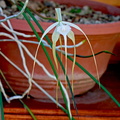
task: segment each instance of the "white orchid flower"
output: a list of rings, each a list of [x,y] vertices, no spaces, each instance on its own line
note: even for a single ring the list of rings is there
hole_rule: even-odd
[[[46,29],[41,38],[38,46],[36,51],[35,58],[36,58],[40,44],[47,33],[49,33],[54,27],[55,29],[52,35],[52,43],[53,41],[52,47],[53,55],[57,69],[58,67],[56,55],[56,43],[59,39],[61,34],[63,36],[64,40],[65,52],[65,56],[67,62],[67,37],[72,40],[72,41],[74,45],[74,59],[72,69],[72,78],[73,76],[74,69],[76,58],[75,41],[75,37],[73,31],[72,32],[72,27],[83,33],[83,34],[88,42],[90,46],[92,53],[93,55],[94,53],[92,47],[88,38],[84,32],[83,32],[81,28],[80,28],[76,25],[72,23],[68,22],[62,21],[61,13],[61,9],[60,8],[56,8],[57,18],[58,18],[58,22],[56,22],[51,25]],[[71,118],[70,106],[70,103],[68,94],[66,92],[66,88],[65,90],[63,85],[61,85],[65,93],[68,104],[68,108],[70,115]],[[93,56],[95,63],[96,67],[97,65],[96,60],[94,56]],[[66,63],[65,69],[67,72],[67,65]],[[72,79],[72,89],[73,87],[73,77]],[[65,76],[67,73],[66,71]],[[97,70],[97,67],[96,68]]]
[[[45,31],[42,36],[40,40],[39,45],[40,46],[41,41],[42,41],[46,34],[54,28],[55,28],[55,29],[52,35],[52,40],[53,44],[52,48],[54,60],[55,60],[56,66],[59,66],[57,65],[56,52],[56,43],[58,40],[60,36],[61,35],[62,35],[64,39],[65,53],[66,59],[67,57],[67,37],[71,39],[75,47],[75,39],[74,34],[71,27],[75,28],[76,29],[82,33],[85,37],[88,42],[89,45],[91,50],[92,54],[94,54],[94,52],[92,48],[91,44],[88,38],[82,29],[78,26],[72,23],[64,21],[62,21],[61,10],[60,8],[57,8],[55,9],[57,14],[58,22],[56,22],[49,26]],[[97,64],[95,57],[94,55],[93,57],[95,64],[98,78],[99,78]],[[74,57],[73,68],[71,69],[74,69],[75,58],[76,54],[76,50],[74,48]]]
[[[67,37],[68,37],[72,40],[74,45],[75,45],[75,41],[74,34],[71,29],[71,25],[66,22],[62,21],[61,13],[61,9],[60,8],[56,8],[57,18],[58,18],[58,22],[53,23],[52,25],[47,28],[41,38],[40,43],[41,41],[47,33],[55,27],[56,27],[52,35],[52,39],[53,45],[52,47],[53,51],[53,56],[57,67],[58,65],[57,66],[56,52],[56,43],[58,40],[61,34],[62,35],[63,35],[65,47],[65,55],[67,59]],[[72,24],[73,26],[75,25],[73,24]]]

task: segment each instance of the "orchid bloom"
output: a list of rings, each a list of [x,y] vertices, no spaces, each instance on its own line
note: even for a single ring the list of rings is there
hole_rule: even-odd
[[[85,37],[89,44],[90,48],[92,52],[93,55],[94,53],[92,47],[88,38],[84,32],[83,32],[81,28],[74,24],[69,22],[63,21],[62,22],[61,10],[60,8],[56,8],[56,10],[58,21],[54,23],[47,28],[43,34],[41,38],[38,46],[36,52],[35,57],[35,59],[38,53],[38,50],[41,42],[47,33],[49,33],[49,31],[51,31],[54,27],[55,29],[52,35],[52,42],[53,42],[52,46],[53,56],[55,61],[56,67],[58,67],[57,63],[56,54],[56,43],[59,39],[60,35],[62,35],[64,39],[65,54],[66,62],[67,60],[67,37],[71,39],[74,45],[74,48],[76,47],[75,44],[75,37],[71,27],[75,28],[76,29],[82,33]],[[61,82],[61,85],[66,95],[66,97],[68,104],[68,109],[70,114],[70,118],[71,118],[70,105],[69,97],[67,93],[66,94],[66,90],[62,84]],[[72,69],[72,77],[73,75],[74,68],[76,57],[76,50],[74,49],[74,59]],[[95,62],[96,67],[97,65],[96,60],[94,55],[93,57]],[[67,66],[65,66],[65,70],[67,71],[66,68],[67,70]],[[73,84],[73,77],[72,79],[72,86]],[[64,73],[67,74],[67,73],[68,72]],[[97,66],[96,69],[97,71]],[[72,88],[73,90],[73,85]],[[66,77],[65,78],[66,80]]]
[[[61,10],[60,8],[57,8],[55,9],[57,14],[58,22],[56,22],[51,25],[46,29],[41,38],[39,44],[39,46],[41,42],[44,37],[48,32],[54,28],[55,28],[55,29],[52,35],[52,40],[53,44],[52,48],[53,52],[53,56],[57,67],[56,51],[56,43],[58,40],[60,36],[61,35],[62,35],[64,39],[65,51],[65,55],[67,59],[67,37],[71,39],[75,47],[75,39],[74,34],[71,29],[71,27],[75,28],[76,29],[82,33],[85,37],[88,42],[89,45],[91,50],[92,54],[94,54],[94,52],[92,48],[91,44],[88,38],[82,29],[78,26],[72,23],[64,21],[62,21]],[[96,60],[94,55],[93,58],[95,63],[96,69],[97,70],[97,65]],[[75,54],[77,53],[74,53],[74,64],[75,62]],[[97,75],[99,76],[98,73],[97,71]]]
[[[67,60],[67,37],[71,39],[72,40],[74,45],[75,45],[75,39],[74,34],[71,30],[71,27],[68,25],[63,23],[63,21],[61,21],[58,19],[59,20],[57,26],[56,24],[56,29],[54,31],[52,35],[52,40],[53,44],[52,48],[53,52],[53,56],[57,67],[56,51],[55,53],[56,49],[56,43],[58,40],[61,34],[62,35],[64,39],[65,51],[65,55]]]
[[[58,22],[53,23],[52,25],[47,28],[41,38],[40,43],[41,41],[47,33],[55,27],[56,27],[52,35],[52,40],[53,44],[52,48],[53,52],[53,56],[57,67],[56,51],[56,43],[58,40],[61,34],[62,35],[63,35],[65,47],[65,55],[67,59],[67,37],[68,37],[72,40],[74,45],[75,45],[75,39],[74,34],[71,29],[71,25],[72,27],[76,27],[77,26],[71,23],[62,21],[61,13],[61,9],[60,8],[56,8],[57,18],[58,18]]]

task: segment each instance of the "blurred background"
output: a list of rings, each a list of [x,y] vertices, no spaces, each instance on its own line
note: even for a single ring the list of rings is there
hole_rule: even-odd
[[[94,1],[98,1],[103,3],[107,3],[108,4],[120,7],[120,0],[92,0]]]

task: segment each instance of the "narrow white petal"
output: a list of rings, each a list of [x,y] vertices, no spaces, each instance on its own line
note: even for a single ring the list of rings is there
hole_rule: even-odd
[[[53,24],[48,27],[43,34],[40,40],[41,41],[47,33],[51,30],[56,26],[57,26],[58,22],[57,22]]]
[[[86,36],[86,35],[82,29],[78,26],[72,23],[63,21],[61,22],[63,23],[70,26],[79,30],[80,31]]]
[[[57,17],[59,22],[63,21],[62,20],[61,11],[61,9],[59,8],[54,9],[56,10]]]
[[[34,74],[35,64],[35,62],[37,59],[36,60],[38,52],[41,42],[46,34],[55,27],[58,23],[59,22],[57,22],[53,24],[48,27],[43,34],[40,40],[36,50],[35,56],[34,59],[35,57],[33,65],[32,76]]]

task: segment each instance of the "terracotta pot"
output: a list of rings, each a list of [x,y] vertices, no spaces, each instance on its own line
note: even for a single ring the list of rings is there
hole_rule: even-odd
[[[116,23],[98,24],[92,24],[86,25],[82,24],[78,24],[79,27],[82,28],[89,38],[92,45],[95,53],[105,50],[112,52],[114,47],[116,43],[120,37],[120,22],[114,22]],[[21,93],[26,90],[28,86],[28,82],[26,78],[11,65],[1,56],[0,57],[0,69],[2,70],[10,84],[17,93]],[[88,75],[87,75],[81,70],[76,66],[75,65],[74,78],[74,94],[76,95],[81,94],[87,91],[92,88],[95,84],[93,80],[90,79]],[[36,64],[34,76],[34,80],[45,89],[49,93],[54,97],[56,96],[56,87],[57,83],[46,75],[41,68],[37,65]],[[104,12],[116,15],[120,14],[120,9],[107,5],[100,3],[90,1],[86,0],[83,2],[76,0],[68,0],[70,1],[65,0],[59,1],[60,0],[55,0],[55,1],[70,5],[75,5],[79,6],[88,5],[92,7],[94,9],[100,10]],[[11,60],[16,64],[22,69],[23,69],[23,67],[20,54],[16,43],[12,42],[0,42],[0,48],[3,53]],[[13,26],[14,30],[15,30],[28,34],[33,34],[29,26],[25,20],[12,19],[10,20]],[[96,58],[98,66],[99,75],[102,76],[106,69],[111,55],[102,53],[104,54],[97,55]],[[96,72],[95,65],[93,59],[94,58],[77,58],[77,62],[78,62],[84,67],[93,75],[96,77]],[[46,58],[42,49],[40,48],[39,50],[38,59],[43,63],[50,73],[54,74],[53,73],[47,59]],[[82,55],[90,55],[92,54],[89,46],[87,42],[81,46],[77,48],[77,54]],[[47,98],[46,96],[33,85],[33,89],[30,91],[30,95],[37,98]],[[80,41],[85,39],[85,37],[80,32],[75,30],[76,29],[72,29],[76,35],[76,43],[80,42]],[[35,52],[37,45],[33,44],[24,43],[24,44],[30,51],[34,56]],[[25,52],[25,57],[27,62],[27,66],[28,66],[30,73],[32,70],[33,61]],[[58,73],[59,71],[59,76],[60,80],[64,83],[64,86],[66,84],[64,75],[63,74],[61,69],[59,68]],[[68,60],[68,74],[70,81],[71,79],[71,74],[72,62]],[[40,23],[45,30],[52,23],[41,22]],[[51,57],[52,59],[52,54],[51,49],[47,48]],[[36,30],[38,31],[41,36],[41,33],[37,26],[35,25]],[[2,31],[6,32],[6,30],[0,27],[0,31]],[[61,99],[61,95],[59,89],[58,91],[58,95]],[[31,39],[33,41],[37,41],[36,37]],[[67,44],[72,44],[70,39]],[[49,34],[50,37],[53,31],[52,30]],[[65,64],[64,59],[64,55],[63,58],[63,64]],[[5,86],[7,91],[8,90],[5,84],[4,84],[4,88]],[[73,50],[68,50],[69,52],[73,52]],[[2,37],[0,37],[0,39],[5,39]],[[24,39],[21,37],[19,37],[19,39]],[[3,84],[4,82],[2,78],[2,80]]]

